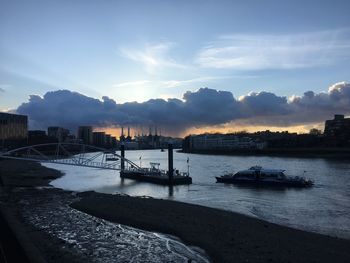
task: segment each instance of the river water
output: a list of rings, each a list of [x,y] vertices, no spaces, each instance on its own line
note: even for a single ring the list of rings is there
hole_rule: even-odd
[[[350,239],[350,162],[346,160],[293,158],[230,156],[205,155],[180,153],[174,152],[174,167],[182,171],[187,171],[187,158],[189,158],[190,174],[193,180],[193,184],[188,186],[176,186],[172,188],[124,179],[120,179],[119,172],[114,171],[53,164],[45,164],[45,166],[63,171],[66,175],[50,183],[55,187],[68,190],[79,191],[93,190],[97,192],[114,194],[121,193],[136,196],[148,196],[165,199],[169,199],[197,204],[237,212],[278,224],[309,231]],[[288,175],[303,175],[315,181],[314,187],[307,189],[279,188],[261,188],[220,184],[216,183],[215,177],[230,172],[235,172],[255,165],[259,165],[265,168],[272,168],[285,169]],[[141,151],[127,151],[125,157],[139,165],[141,156],[142,167],[149,166],[149,162],[160,162],[160,169],[167,169],[167,151],[163,152],[159,150],[145,150]]]

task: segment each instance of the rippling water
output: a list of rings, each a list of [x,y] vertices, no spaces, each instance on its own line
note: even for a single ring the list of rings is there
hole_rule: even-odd
[[[345,160],[317,159],[261,157],[222,156],[174,153],[174,167],[182,171],[187,171],[186,157],[190,157],[190,173],[194,183],[189,186],[176,186],[172,188],[128,180],[121,180],[118,172],[114,171],[52,164],[45,164],[46,166],[63,171],[66,175],[54,181],[52,185],[59,188],[78,191],[92,190],[105,193],[122,193],[138,196],[143,195],[166,199],[171,199],[213,207],[238,212],[279,224],[301,229],[350,239],[350,162]],[[278,188],[261,188],[219,184],[216,183],[215,176],[248,168],[253,165],[260,165],[266,168],[274,168],[285,169],[289,175],[303,175],[306,170],[305,176],[315,181],[315,186],[309,189]],[[125,157],[139,164],[139,156],[142,156],[142,166],[149,166],[149,162],[161,162],[161,168],[167,169],[167,151],[163,152],[156,150],[148,150],[146,151],[127,151]]]

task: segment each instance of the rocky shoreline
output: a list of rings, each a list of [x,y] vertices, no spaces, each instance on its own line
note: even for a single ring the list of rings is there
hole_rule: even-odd
[[[59,238],[50,236],[44,231],[34,227],[33,221],[40,221],[44,217],[52,218],[47,222],[60,223],[53,220],[57,215],[48,213],[35,213],[41,216],[31,218],[30,207],[33,203],[38,202],[34,207],[41,207],[46,202],[53,205],[48,211],[54,210],[58,200],[63,200],[63,204],[71,204],[67,210],[73,216],[67,224],[74,226],[81,221],[79,217],[79,210],[95,217],[105,219],[102,232],[106,234],[112,231],[107,222],[112,222],[150,231],[154,231],[177,236],[187,244],[199,247],[206,250],[212,262],[350,262],[350,240],[341,239],[293,229],[277,225],[235,213],[201,206],[166,200],[125,196],[126,195],[111,195],[88,192],[78,194],[53,188],[42,188],[38,189],[30,186],[46,186],[51,179],[61,176],[60,172],[32,163],[14,161],[0,160],[0,173],[3,185],[0,198],[1,206],[11,208],[13,212],[26,228],[27,233],[40,250],[48,262],[60,262],[61,256],[65,257],[64,262],[83,262],[96,261],[91,252],[97,250],[89,245],[85,246],[78,242],[68,245]],[[75,244],[87,249],[87,253],[73,253]],[[93,234],[98,226],[86,230],[85,235]],[[153,262],[170,262],[165,259],[154,258]],[[127,262],[127,256],[118,262]],[[142,258],[135,258],[135,262],[141,262]],[[110,249],[108,242],[104,245]],[[177,259],[171,262],[179,262]],[[80,220],[74,221],[76,217]]]

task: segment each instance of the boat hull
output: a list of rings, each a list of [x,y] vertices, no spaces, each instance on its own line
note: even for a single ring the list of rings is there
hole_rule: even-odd
[[[132,179],[134,180],[147,182],[156,184],[165,185],[187,185],[192,184],[192,178],[188,176],[178,176],[174,175],[171,181],[168,176],[165,176],[148,174],[136,171],[121,171],[120,173],[120,177],[123,178]]]
[[[311,187],[313,184],[311,182],[305,181],[295,181],[291,180],[281,181],[274,180],[274,181],[259,179],[250,180],[244,179],[239,179],[231,177],[216,177],[217,183],[235,184],[256,185],[262,186],[266,185],[268,186],[289,187]]]

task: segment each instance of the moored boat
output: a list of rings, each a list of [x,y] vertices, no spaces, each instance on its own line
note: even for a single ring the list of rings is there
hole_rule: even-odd
[[[118,161],[119,159],[116,155],[112,153],[108,153],[107,155],[106,153],[105,160],[108,161]]]
[[[125,178],[148,182],[164,185],[182,185],[187,184],[187,185],[192,183],[192,179],[189,175],[189,173],[183,173],[176,169],[173,170],[173,174],[170,178],[168,171],[163,170],[159,169],[160,163],[150,162],[150,168],[142,168],[130,167],[121,171],[120,176],[121,178]]]
[[[216,178],[217,182],[220,183],[244,184],[261,185],[281,186],[290,187],[310,187],[313,185],[313,181],[302,177],[296,176],[294,177],[285,175],[285,170],[275,169],[264,169],[260,166],[254,166],[248,169],[239,171],[234,174],[227,174]]]

